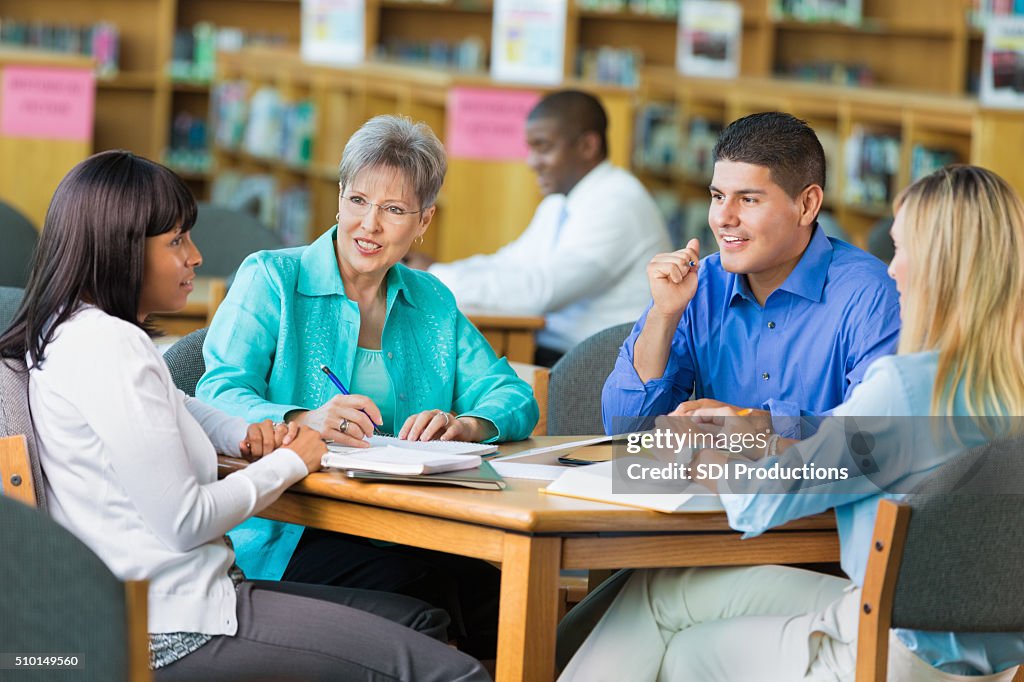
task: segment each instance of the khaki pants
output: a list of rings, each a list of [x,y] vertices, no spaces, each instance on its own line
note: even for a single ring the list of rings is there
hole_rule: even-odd
[[[854,680],[860,590],[848,580],[789,567],[762,566],[746,568],[711,568],[647,570],[634,572],[603,618],[564,670],[559,682],[618,682],[625,679],[633,682],[826,681],[850,681]],[[904,682],[1011,680],[1014,670],[987,677],[964,677],[943,673],[926,664],[891,637],[889,679]]]

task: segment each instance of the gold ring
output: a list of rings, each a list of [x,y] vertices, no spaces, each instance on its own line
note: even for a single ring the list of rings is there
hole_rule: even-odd
[[[347,430],[350,423],[347,418],[343,418],[340,423],[339,427],[339,431],[344,434]]]

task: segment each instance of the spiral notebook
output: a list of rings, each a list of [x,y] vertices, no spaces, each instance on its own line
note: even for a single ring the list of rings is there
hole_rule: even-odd
[[[441,473],[475,468],[481,465],[481,455],[496,452],[498,446],[492,445],[451,441],[410,441],[388,436],[375,435],[368,438],[371,448],[359,448],[328,444],[328,454],[323,456],[321,464],[325,467],[409,476]]]

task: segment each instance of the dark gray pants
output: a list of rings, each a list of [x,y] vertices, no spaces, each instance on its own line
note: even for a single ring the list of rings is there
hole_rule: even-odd
[[[410,597],[364,590],[281,582],[247,581],[237,588],[238,632],[233,636],[218,636],[195,652],[154,673],[157,682],[247,681],[303,682],[363,680],[403,680],[413,682],[467,682],[491,680],[478,661],[436,639],[444,636],[448,620],[444,613]]]

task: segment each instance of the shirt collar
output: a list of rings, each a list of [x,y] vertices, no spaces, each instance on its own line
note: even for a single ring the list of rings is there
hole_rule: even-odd
[[[779,288],[814,302],[821,302],[828,273],[832,260],[834,251],[830,241],[822,228],[816,224],[808,245],[794,269]],[[757,303],[745,276],[730,273],[732,280],[732,288],[730,296],[730,305],[735,303],[737,296]]]
[[[337,226],[334,226],[318,238],[305,249],[300,260],[300,270],[298,280],[298,293],[310,296],[341,295],[345,296],[344,288],[337,263],[336,244]],[[389,269],[387,277],[388,310],[397,295],[401,294],[411,306],[417,307],[406,279],[408,269],[399,263]]]
[[[588,187],[596,184],[600,182],[600,177],[610,171],[612,167],[609,161],[606,160],[601,162],[576,183],[566,196],[565,202],[568,210],[570,213],[577,204],[591,202],[593,201],[593,194],[588,194]]]

